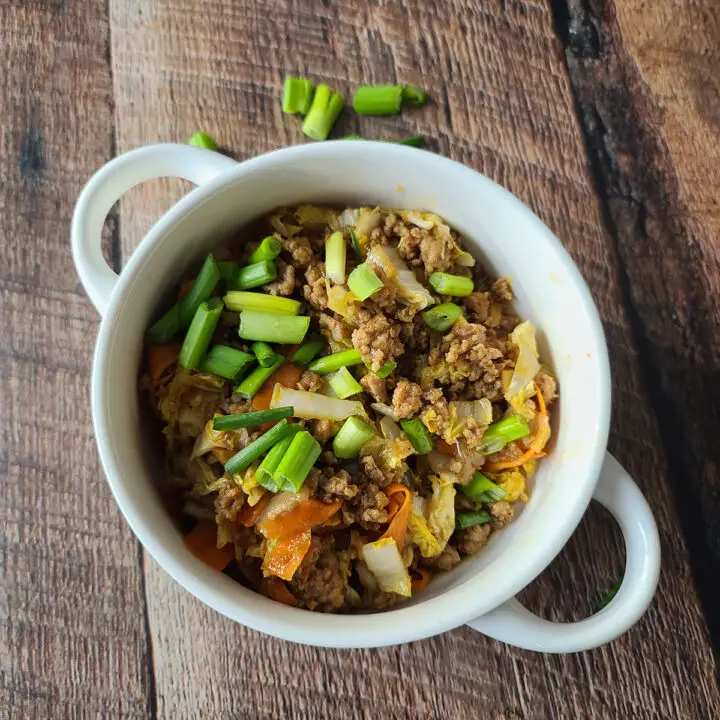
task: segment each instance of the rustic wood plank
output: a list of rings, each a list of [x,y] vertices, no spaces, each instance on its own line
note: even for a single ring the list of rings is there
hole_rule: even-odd
[[[0,29],[5,60],[0,82],[0,332],[0,500],[2,575],[0,586],[0,716],[23,718],[96,717],[146,717],[150,683],[138,545],[118,511],[100,470],[90,423],[88,383],[92,349],[98,318],[79,286],[70,255],[69,228],[73,203],[89,174],[112,155],[112,87],[106,48],[108,21],[105,3],[56,3],[24,2],[1,4]]]
[[[572,717],[699,718],[720,712],[706,630],[691,583],[686,554],[665,478],[667,467],[659,433],[641,378],[642,373],[618,280],[620,268],[596,198],[552,14],[546,2],[477,4],[456,0],[436,11],[430,2],[352,4],[347,0],[308,4],[297,2],[149,2],[113,0],[111,8],[119,151],[151,141],[183,140],[200,127],[212,134],[239,159],[303,140],[298,121],[282,117],[279,101],[281,77],[288,72],[308,73],[346,93],[358,83],[403,80],[433,89],[434,105],[398,118],[357,120],[347,113],[337,135],[359,131],[370,138],[427,132],[438,150],[492,176],[528,202],[561,237],[587,277],[601,311],[611,347],[616,399],[611,447],[639,480],[658,516],[664,551],[664,571],[657,601],[639,626],[610,647],[570,657],[545,657],[505,647],[465,629],[412,645],[369,652],[344,652],[298,647],[260,636],[213,614],[176,586],[149,560],[146,572],[160,714],[172,716],[319,717],[477,717],[478,702],[491,717]],[[602,513],[593,510],[566,551],[523,597],[545,616],[566,619],[587,614],[600,590],[614,583],[620,564],[620,543]],[[130,194],[120,213],[124,257],[154,218],[182,191],[176,184],[156,183]],[[690,675],[693,685],[676,681]]]

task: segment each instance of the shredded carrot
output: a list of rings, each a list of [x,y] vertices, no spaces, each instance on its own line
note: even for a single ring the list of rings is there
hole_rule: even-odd
[[[483,467],[483,471],[494,472],[505,469],[517,467],[522,465],[530,460],[543,457],[547,454],[543,452],[537,452],[531,449],[529,449],[519,457],[513,460],[493,462],[487,462]]]
[[[298,535],[329,519],[340,509],[342,502],[338,501],[332,504],[328,504],[312,499],[308,499],[286,512],[282,513],[271,519],[267,520],[260,524],[259,528],[264,535],[269,538],[284,538]]]
[[[416,568],[412,570],[412,575],[419,575],[419,578],[411,577],[411,591],[413,595],[426,589],[432,578],[432,573],[423,568]]]
[[[389,498],[388,515],[390,522],[387,529],[380,539],[394,538],[399,549],[401,550],[404,544],[411,507],[412,500],[410,490],[406,487],[398,483],[392,483],[383,490]]]
[[[167,372],[177,361],[181,347],[181,343],[170,343],[161,345],[149,345],[147,349],[147,362],[148,372],[153,386],[156,387],[162,383],[163,378]]]
[[[297,606],[297,600],[288,588],[284,581],[276,577],[270,577],[267,582],[267,586],[268,596],[273,600],[288,605],[293,606]]]
[[[263,562],[262,569],[264,576],[273,575],[284,580],[290,580],[302,562],[310,547],[311,541],[311,531],[307,530],[296,535],[292,535],[269,541],[267,550]]]
[[[538,402],[539,411],[541,415],[547,416],[547,410],[543,395],[538,385],[535,383],[536,394]]]
[[[456,447],[442,439],[437,439],[435,443],[435,449],[439,452],[443,454],[452,455],[456,455]]]
[[[245,527],[250,527],[255,525],[265,507],[270,500],[271,494],[266,492],[254,506],[250,506],[248,502],[243,505],[238,515],[238,522]]]
[[[217,527],[214,523],[206,521],[200,521],[184,538],[185,545],[194,556],[215,570],[222,571],[234,557],[234,549],[232,544],[228,544],[221,548],[217,548]]]
[[[302,368],[293,364],[288,363],[282,365],[279,369],[272,374],[253,398],[252,405],[255,410],[265,410],[269,408],[274,388],[277,383],[289,388],[295,388],[304,371]]]

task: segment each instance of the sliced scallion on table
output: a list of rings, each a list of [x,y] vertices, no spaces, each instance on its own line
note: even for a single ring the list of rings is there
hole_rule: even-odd
[[[510,442],[520,439],[526,436],[530,433],[530,428],[526,420],[519,415],[512,415],[492,424],[487,428],[477,449],[481,454],[492,454],[500,451]]]
[[[456,514],[455,523],[457,529],[465,529],[475,525],[485,524],[491,521],[491,517],[488,513],[482,512],[470,512],[466,513]]]
[[[398,144],[419,148],[423,147],[424,143],[424,135],[416,135],[403,139],[395,141]]]
[[[398,114],[401,110],[403,99],[403,87],[395,85],[385,85],[383,86],[360,86],[355,92],[353,98],[353,107],[358,115],[385,115]]]
[[[423,455],[429,453],[433,448],[433,443],[432,436],[419,418],[411,418],[413,419],[403,420],[399,423],[406,434],[416,452]]]
[[[294,436],[290,445],[273,474],[273,478],[277,486],[286,491],[298,492],[314,464],[322,452],[321,446],[308,431],[301,431]]]
[[[239,377],[255,360],[253,355],[231,347],[223,345],[215,345],[209,351],[200,366],[202,370],[225,378],[235,382]]]
[[[328,380],[331,387],[340,399],[345,399],[362,391],[362,388],[346,367],[342,367],[337,371],[329,376]]]
[[[317,86],[310,108],[303,123],[303,133],[314,140],[326,140],[334,124],[342,111],[344,105],[342,97],[337,93],[332,93],[326,85],[322,84]]]
[[[213,151],[217,151],[217,145],[214,139],[206,133],[197,131],[193,133],[188,142],[189,145]]]
[[[470,481],[465,485],[461,485],[461,489],[464,495],[470,500],[474,502],[485,502],[492,503],[502,501],[508,493],[480,472],[475,472]]]
[[[254,426],[276,421],[293,416],[293,407],[280,407],[272,409],[242,413],[227,415],[218,415],[213,418],[213,429],[223,431]]]
[[[320,375],[325,375],[338,370],[342,367],[347,367],[361,364],[363,362],[360,353],[355,350],[347,350],[317,359],[308,366],[310,370]]]
[[[354,230],[351,226],[349,229],[349,233],[356,261],[359,264],[363,262],[363,257],[361,249]]]
[[[287,419],[283,418],[273,427],[229,459],[224,468],[229,475],[233,475],[245,469],[263,455],[277,442],[282,439],[288,431],[288,424]]]
[[[268,367],[257,366],[235,389],[234,393],[247,399],[252,399],[254,396],[275,371],[282,365],[285,359],[282,355],[276,355],[274,364]]]
[[[319,352],[323,350],[326,344],[325,338],[320,337],[315,337],[310,339],[294,352],[290,358],[290,361],[295,364],[303,366],[308,366]]]
[[[235,288],[238,290],[246,290],[264,285],[276,279],[277,277],[277,268],[275,262],[270,260],[265,260],[240,268],[236,277]]]
[[[255,342],[252,346],[252,350],[260,365],[262,367],[266,368],[272,366],[276,360],[276,354],[270,346],[264,342]]]
[[[188,293],[180,302],[180,320],[181,328],[187,328],[193,319],[200,304],[210,297],[220,279],[220,273],[217,262],[212,254],[209,253],[203,264]]]
[[[193,318],[180,351],[178,363],[183,367],[190,370],[198,368],[206,352],[219,320],[224,305],[220,298],[210,298],[199,306]]]
[[[171,340],[181,329],[180,316],[180,304],[176,303],[158,320],[147,330],[146,336],[149,343],[154,344],[164,344]]]
[[[230,291],[223,297],[227,308],[232,311],[238,312],[246,310],[285,315],[297,315],[301,307],[301,302],[283,297],[274,296],[259,292],[234,291]]]
[[[383,288],[383,283],[370,265],[366,263],[362,263],[355,268],[350,274],[348,278],[348,287],[359,300],[363,301]]]
[[[426,91],[410,86],[405,86],[402,90],[402,98],[403,104],[415,107],[423,106],[428,100],[428,94]]]
[[[464,297],[470,295],[473,291],[474,287],[472,279],[462,276],[439,272],[435,272],[430,275],[428,280],[430,284],[439,294],[460,297]]]
[[[423,312],[422,316],[425,323],[430,329],[441,332],[449,330],[462,315],[462,309],[454,303],[444,303],[433,307]]]
[[[275,443],[262,461],[256,472],[256,476],[258,483],[273,493],[279,492],[281,489],[276,483],[273,476],[280,462],[289,448],[293,438],[298,432],[302,431],[301,425],[293,424],[289,424],[287,432],[283,438]]]
[[[302,342],[309,327],[310,318],[306,316],[294,316],[273,314],[251,311],[243,311],[240,315],[239,337],[246,340],[285,344],[298,344]]]
[[[220,261],[218,264],[218,268],[220,275],[220,279],[225,282],[228,287],[234,287],[235,285],[239,268],[237,264],[231,261]]]
[[[366,423],[355,416],[347,418],[347,419],[333,440],[333,453],[338,457],[342,459],[348,459],[357,456],[362,448],[370,439],[376,435],[375,431]]]
[[[274,236],[267,236],[262,240],[257,248],[253,251],[248,260],[248,264],[252,265],[260,262],[273,260],[280,254],[282,247],[280,240]]]
[[[309,110],[312,102],[313,94],[313,83],[309,79],[294,77],[286,77],[284,81],[284,87],[282,107],[283,112],[290,114],[298,114],[305,115]]]
[[[345,282],[346,260],[346,244],[342,232],[338,231],[331,234],[325,241],[325,258],[326,276],[333,282],[337,284],[342,284]]]

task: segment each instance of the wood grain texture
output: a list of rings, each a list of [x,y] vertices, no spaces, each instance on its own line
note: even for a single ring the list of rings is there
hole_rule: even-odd
[[[0,5],[0,42],[5,60],[0,78],[0,387],[0,557],[0,716],[4,718],[144,717],[148,704],[150,682],[138,546],[114,503],[99,466],[89,415],[89,367],[98,318],[79,285],[70,255],[69,228],[73,203],[90,174],[112,155],[112,89],[106,50],[108,19],[104,3],[5,2]]]
[[[211,133],[236,157],[243,158],[303,140],[298,120],[282,116],[279,99],[282,76],[291,72],[322,79],[346,95],[360,82],[402,81],[431,88],[435,102],[427,108],[395,118],[343,118],[337,135],[359,132],[367,137],[395,137],[422,132],[435,139],[434,148],[489,175],[524,199],[562,239],[587,278],[600,309],[610,344],[616,401],[611,448],[639,481],[657,516],[663,545],[664,565],[659,593],[651,610],[636,628],[609,647],[571,657],[545,657],[503,646],[465,629],[403,647],[369,651],[331,651],[290,645],[250,632],[205,609],[148,561],[146,574],[160,716],[265,717],[476,717],[480,705],[491,718],[556,717],[711,718],[720,712],[713,659],[688,568],[688,560],[667,482],[667,464],[658,427],[647,395],[619,280],[623,272],[596,196],[560,43],[548,3],[474,3],[458,0],[435,7],[431,2],[352,4],[349,0],[306,3],[111,0],[111,14],[118,150],[167,139],[182,141],[198,128]],[[551,618],[568,619],[588,614],[599,590],[613,584],[621,564],[621,543],[603,513],[593,510],[566,550],[546,573],[523,594],[530,607]],[[132,192],[120,208],[123,257],[182,188],[165,180]]]

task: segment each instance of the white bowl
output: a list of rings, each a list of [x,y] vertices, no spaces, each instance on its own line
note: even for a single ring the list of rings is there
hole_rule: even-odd
[[[288,640],[322,646],[370,647],[418,640],[467,623],[481,632],[522,647],[552,652],[584,650],[606,642],[628,629],[646,610],[656,588],[660,559],[658,535],[651,511],[636,485],[606,451],[610,410],[610,381],[607,350],[598,313],[578,269],[550,230],[518,199],[477,172],[435,154],[388,143],[337,141],[286,148],[239,164],[219,154],[183,145],[158,145],[137,150],[111,161],[88,182],[76,206],[72,229],[73,254],[82,283],[102,316],[92,373],[92,415],[101,460],[115,498],[136,535],[161,566],[184,587],[219,612],[250,627]],[[142,443],[136,383],[145,330],[161,298],[191,264],[233,231],[275,207],[305,202],[428,209],[441,215],[464,236],[471,250],[493,274],[512,278],[520,316],[531,320],[540,330],[543,357],[551,361],[561,389],[553,452],[540,463],[529,502],[512,525],[492,538],[486,550],[436,578],[427,590],[395,610],[359,616],[312,613],[273,602],[204,565],[190,554],[160,500]],[[594,496],[615,515],[624,533],[628,557],[623,583],[615,599],[602,611],[581,623],[553,624],[530,614],[512,598],[546,567],[566,543]],[[112,205],[134,184],[159,176],[180,176],[200,185],[161,217],[143,240],[118,278],[104,262],[100,249],[101,227]]]

